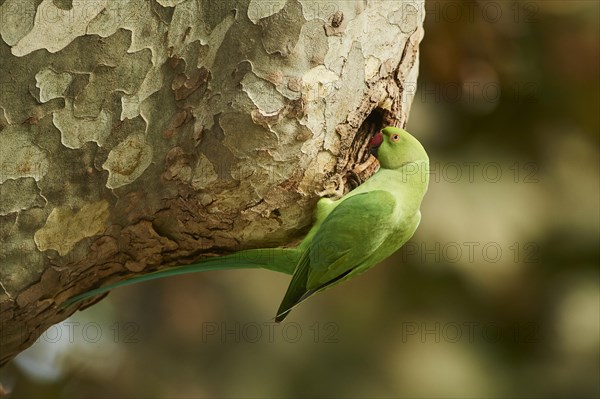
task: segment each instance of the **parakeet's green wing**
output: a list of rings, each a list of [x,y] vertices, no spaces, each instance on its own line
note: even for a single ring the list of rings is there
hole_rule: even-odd
[[[342,201],[325,219],[299,262],[287,291],[277,312],[276,321],[282,321],[290,310],[299,303],[314,293],[344,277],[355,268],[361,265],[376,252],[378,247],[383,243],[392,230],[395,223],[393,216],[396,200],[391,193],[381,190],[377,190],[366,193],[358,194]]]
[[[311,242],[310,251],[310,271],[307,284],[307,290],[319,288],[360,266],[373,255],[398,224],[394,212],[396,204],[396,199],[389,191],[375,190],[355,195],[345,200],[332,211],[325,220]]]

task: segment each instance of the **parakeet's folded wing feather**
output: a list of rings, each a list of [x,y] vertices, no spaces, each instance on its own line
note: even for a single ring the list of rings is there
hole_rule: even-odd
[[[388,235],[390,227],[394,223],[393,216],[396,201],[392,194],[381,189],[369,192],[355,195],[343,201],[331,212],[323,222],[300,261],[294,273],[292,280],[277,312],[276,321],[282,321],[290,310],[299,303],[314,293],[344,277],[356,267],[361,265],[376,252],[378,248]]]
[[[355,195],[345,200],[332,211],[325,220],[311,242],[310,251],[310,270],[307,287],[308,290],[320,287],[361,265],[375,254],[380,246],[394,229],[398,222],[398,216],[393,214],[396,207],[396,199],[389,191],[375,190]]]
[[[300,302],[303,296],[307,294],[306,286],[307,282],[310,265],[309,251],[305,251],[301,257],[299,262],[293,275],[285,295],[276,314],[275,321],[280,322],[285,318],[287,314],[296,304]]]

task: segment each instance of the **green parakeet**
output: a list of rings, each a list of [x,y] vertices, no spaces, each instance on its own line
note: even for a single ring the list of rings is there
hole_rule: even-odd
[[[288,289],[278,310],[275,321],[282,321],[293,307],[313,294],[360,274],[387,258],[402,246],[414,233],[421,219],[420,205],[428,186],[429,160],[424,148],[412,135],[400,128],[388,127],[371,139],[371,146],[376,147],[380,169],[364,183],[337,201],[323,198],[317,203],[317,220],[299,247],[302,253]]]
[[[412,135],[400,128],[387,127],[371,139],[370,146],[376,150],[380,168],[371,178],[338,200],[322,198],[318,202],[313,227],[296,248],[270,248],[241,251],[227,256],[207,259],[196,264],[175,267],[101,287],[69,299],[63,306],[67,306],[118,287],[148,280],[201,271],[243,268],[262,268],[293,274],[290,284],[275,317],[276,322],[282,321],[295,306],[313,294],[360,274],[388,257],[401,247],[414,233],[420,221],[421,216],[419,208],[428,186],[429,160],[424,148]]]

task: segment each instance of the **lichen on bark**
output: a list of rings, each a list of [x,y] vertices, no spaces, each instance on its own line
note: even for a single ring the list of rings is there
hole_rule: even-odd
[[[409,112],[418,66],[418,45],[422,37],[423,6],[421,1],[376,2],[293,0],[282,1],[106,0],[59,2],[48,0],[6,0],[0,4],[0,219],[1,257],[0,282],[1,364],[32,343],[45,328],[69,315],[56,306],[67,298],[111,280],[242,248],[288,244],[301,237],[309,225],[318,193],[349,190],[352,183],[346,176],[352,170],[365,179],[374,168],[356,167],[368,158],[365,148],[370,133],[385,124],[404,125]]]

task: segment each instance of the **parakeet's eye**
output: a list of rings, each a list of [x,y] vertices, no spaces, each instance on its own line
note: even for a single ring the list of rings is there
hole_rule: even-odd
[[[396,142],[400,140],[400,136],[397,134],[393,134],[390,138],[392,142]]]

